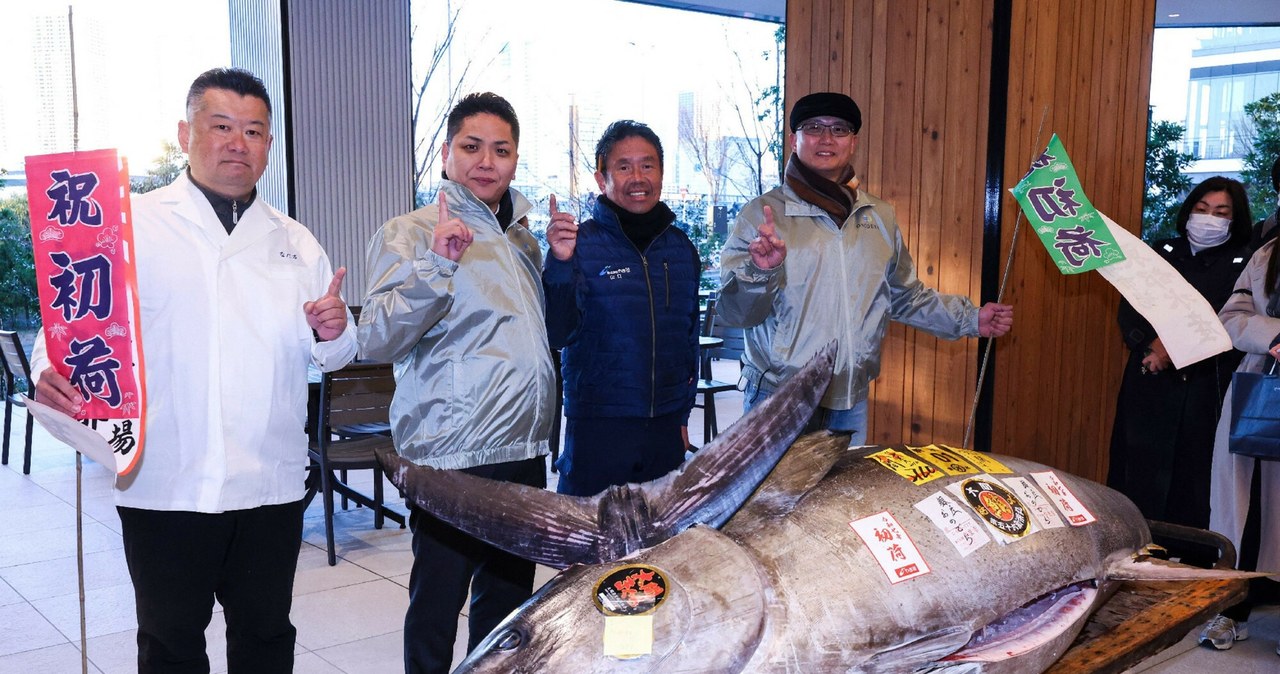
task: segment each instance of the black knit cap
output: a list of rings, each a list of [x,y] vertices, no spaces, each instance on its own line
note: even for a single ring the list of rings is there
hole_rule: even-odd
[[[794,133],[803,122],[814,117],[825,116],[835,117],[846,121],[855,134],[859,132],[862,123],[860,110],[855,102],[848,96],[842,93],[832,92],[817,92],[802,97],[794,105],[789,117],[789,129]]]

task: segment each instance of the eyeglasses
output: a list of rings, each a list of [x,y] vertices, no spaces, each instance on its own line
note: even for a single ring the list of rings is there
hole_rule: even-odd
[[[834,124],[828,125],[815,122],[807,122],[799,126],[799,130],[803,133],[810,136],[821,136],[824,131],[830,131],[832,136],[841,138],[854,134],[853,130],[849,126],[842,124]]]

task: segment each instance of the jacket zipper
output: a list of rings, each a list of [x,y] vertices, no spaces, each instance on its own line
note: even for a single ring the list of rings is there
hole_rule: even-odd
[[[650,277],[649,263],[645,255],[641,253],[641,259],[644,271],[649,300],[651,336],[651,370],[650,395],[651,393],[650,417],[654,417],[656,410],[656,316],[652,285]]]
[[[669,274],[669,261],[664,260],[663,264],[664,274],[665,296],[666,297],[665,306],[669,309],[671,306],[670,290],[671,286]]]

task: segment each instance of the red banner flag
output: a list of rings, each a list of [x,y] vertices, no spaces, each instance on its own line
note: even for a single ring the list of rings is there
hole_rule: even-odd
[[[79,390],[84,402],[78,417],[102,436],[115,454],[117,473],[126,474],[141,456],[145,399],[138,321],[137,286],[129,196],[129,180],[125,162],[114,149],[26,157],[26,167],[37,283],[48,355],[52,366]]]

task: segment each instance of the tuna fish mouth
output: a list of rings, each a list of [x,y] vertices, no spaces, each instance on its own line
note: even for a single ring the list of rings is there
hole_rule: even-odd
[[[1039,597],[979,630],[963,648],[940,660],[946,662],[997,662],[1021,656],[1047,644],[1082,624],[1089,614],[1099,592],[1097,584],[1093,579],[1069,585]]]

